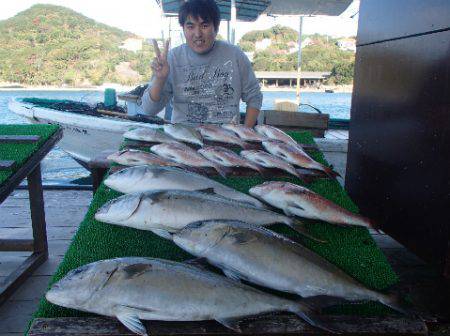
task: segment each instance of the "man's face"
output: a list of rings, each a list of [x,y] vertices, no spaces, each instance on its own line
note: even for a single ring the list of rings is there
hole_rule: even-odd
[[[208,52],[213,46],[216,38],[217,33],[212,22],[205,22],[203,19],[199,18],[196,19],[189,15],[186,20],[183,26],[183,30],[188,46],[195,52],[199,54],[203,54]]]

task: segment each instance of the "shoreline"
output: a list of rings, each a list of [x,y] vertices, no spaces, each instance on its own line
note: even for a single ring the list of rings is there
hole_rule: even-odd
[[[130,91],[137,86],[124,86],[117,84],[112,83],[100,86],[88,87],[69,87],[47,86],[24,86],[17,84],[0,83],[0,91],[103,91],[107,88],[111,88],[115,89],[119,93],[126,92]],[[301,88],[299,92],[318,93],[323,93],[327,90],[331,90],[335,93],[352,93],[353,89],[353,85],[343,85],[341,86],[323,86],[319,89],[306,87],[307,88]],[[282,87],[261,87],[261,92],[296,92],[296,88]]]

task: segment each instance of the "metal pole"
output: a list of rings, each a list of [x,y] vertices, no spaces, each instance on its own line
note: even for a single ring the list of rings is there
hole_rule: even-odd
[[[231,31],[230,20],[227,20],[227,39],[228,43],[231,43]]]
[[[300,85],[301,67],[302,47],[302,36],[303,20],[303,16],[299,16],[299,27],[298,46],[298,55],[297,74],[297,83],[296,90],[297,102],[299,105],[300,101]]]
[[[235,44],[235,36],[236,18],[236,0],[231,0],[231,11],[230,15],[231,27],[231,33],[230,42],[231,44]]]

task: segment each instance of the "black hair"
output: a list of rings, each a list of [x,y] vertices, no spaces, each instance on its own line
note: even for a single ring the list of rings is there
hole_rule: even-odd
[[[188,0],[180,6],[178,16],[179,24],[183,27],[189,15],[195,18],[200,18],[206,22],[212,22],[214,26],[216,32],[218,32],[220,21],[220,12],[218,6],[214,0]]]

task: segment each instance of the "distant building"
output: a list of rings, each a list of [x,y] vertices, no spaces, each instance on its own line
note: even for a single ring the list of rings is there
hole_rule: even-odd
[[[356,52],[356,40],[352,38],[347,38],[345,39],[341,39],[337,41],[337,46],[342,50],[346,50]]]
[[[272,43],[271,39],[267,38],[260,41],[256,41],[255,44],[255,50],[259,51],[267,49],[271,44]]]
[[[297,71],[256,71],[255,74],[258,80],[259,80],[263,87],[288,87],[292,88],[295,87],[297,78]],[[332,74],[329,72],[310,72],[302,71],[300,77],[300,85],[303,87],[308,86],[313,87],[317,87],[323,84],[323,82]]]
[[[143,39],[137,38],[129,38],[125,40],[119,48],[124,49],[135,52],[140,51],[142,48],[143,43]]]

